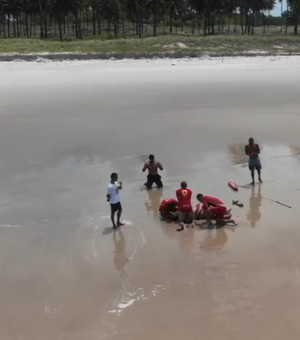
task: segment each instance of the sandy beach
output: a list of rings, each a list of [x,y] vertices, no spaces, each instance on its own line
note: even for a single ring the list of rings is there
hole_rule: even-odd
[[[279,339],[298,340],[300,336],[299,313],[300,273],[300,176],[299,108],[300,104],[300,57],[258,57],[254,58],[229,58],[138,61],[24,62],[0,63],[0,290],[0,340],[103,340],[184,340],[272,340]],[[176,225],[162,223],[157,212],[162,198],[172,197],[183,179],[196,194],[200,192],[221,198],[230,206],[233,199],[239,199],[245,208],[233,207],[233,215],[239,225],[234,229],[176,231]],[[227,188],[228,179],[244,186],[251,181],[243,148],[249,137],[254,137],[261,147],[262,176],[264,183],[253,188],[242,188],[236,193]],[[111,229],[110,208],[105,197],[110,174],[117,171],[124,187],[121,195],[126,225],[114,234]],[[163,190],[143,191],[145,176],[141,171],[144,162],[151,152],[163,163]],[[268,198],[290,205],[290,209],[271,202]]]

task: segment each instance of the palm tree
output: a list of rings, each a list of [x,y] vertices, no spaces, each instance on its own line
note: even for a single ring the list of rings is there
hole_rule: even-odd
[[[144,4],[142,0],[127,0],[125,4],[125,9],[128,17],[130,18],[134,18],[135,20],[136,29],[136,33],[141,39],[143,32],[143,12]]]
[[[118,1],[116,0],[102,0],[100,3],[100,12],[102,16],[102,17],[107,23],[107,33],[110,34],[111,30],[111,24],[115,25],[114,26],[114,33],[116,37],[118,34],[118,24],[120,16],[120,5]]]
[[[145,7],[147,7],[146,8],[152,16],[153,18],[153,36],[156,36],[157,30],[157,20],[160,9],[162,8],[164,4],[163,0],[148,0]]]
[[[172,33],[173,27],[173,19],[176,14],[177,16],[177,13],[181,13],[184,9],[184,6],[185,4],[183,0],[166,0],[166,7],[169,13],[170,27],[170,33]]]
[[[297,34],[298,32],[298,28],[300,12],[300,1],[298,0],[287,0],[287,1],[289,5],[291,15],[294,20],[294,34]]]

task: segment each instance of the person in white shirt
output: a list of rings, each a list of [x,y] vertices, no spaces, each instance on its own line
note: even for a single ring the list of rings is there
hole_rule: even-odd
[[[108,185],[106,198],[107,196],[107,201],[110,202],[111,208],[111,220],[115,229],[120,226],[124,225],[120,220],[122,212],[122,206],[120,200],[120,196],[119,192],[122,188],[122,182],[118,182],[118,174],[116,173],[112,173],[111,176],[111,180],[109,185]],[[115,223],[115,214],[117,211],[117,223]]]

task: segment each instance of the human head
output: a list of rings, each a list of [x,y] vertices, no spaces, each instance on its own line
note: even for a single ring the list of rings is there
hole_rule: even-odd
[[[181,187],[182,189],[186,189],[187,187],[187,182],[183,181],[182,183],[181,181]]]
[[[118,174],[116,173],[111,173],[111,181],[114,182],[118,180]]]
[[[196,197],[199,202],[203,202],[203,196],[204,198],[203,194],[199,193],[199,195],[198,193]]]
[[[251,138],[249,138],[249,144],[252,145],[254,144],[254,140],[251,136]]]
[[[171,211],[175,211],[178,210],[178,207],[176,203],[175,202],[171,202],[170,201],[169,206],[171,210]]]
[[[149,156],[149,160],[152,164],[154,162],[155,158],[153,154],[150,154]]]

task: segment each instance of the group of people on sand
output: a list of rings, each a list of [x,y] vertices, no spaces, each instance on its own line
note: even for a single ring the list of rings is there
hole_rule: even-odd
[[[176,198],[171,198],[165,199],[160,203],[159,211],[162,218],[167,221],[178,221],[180,225],[180,231],[189,226],[202,225],[199,221],[204,219],[211,227],[213,220],[219,225],[231,224],[236,225],[235,221],[232,219],[231,210],[226,206],[222,200],[216,197],[198,193],[196,197],[198,202],[194,210],[192,202],[193,191],[188,186],[186,181],[180,183],[180,187],[176,192]],[[120,194],[119,192],[122,188],[122,182],[118,181],[118,173],[112,173],[110,182],[107,189],[107,201],[110,202],[111,210],[111,220],[115,229],[124,224],[121,222],[122,206],[120,200]],[[259,182],[262,183],[261,174],[261,163],[259,158],[260,150],[259,145],[254,143],[254,139],[250,138],[248,143],[245,147],[245,154],[249,157],[248,162],[248,166],[251,173],[252,183],[250,184],[255,185],[255,170],[257,170]],[[162,171],[163,167],[161,163],[155,160],[154,155],[149,155],[149,159],[144,165],[142,171],[148,170],[147,180],[144,185],[149,191],[155,182],[157,188],[162,188],[163,184],[160,176],[158,170]],[[117,221],[114,220],[117,213]]]

